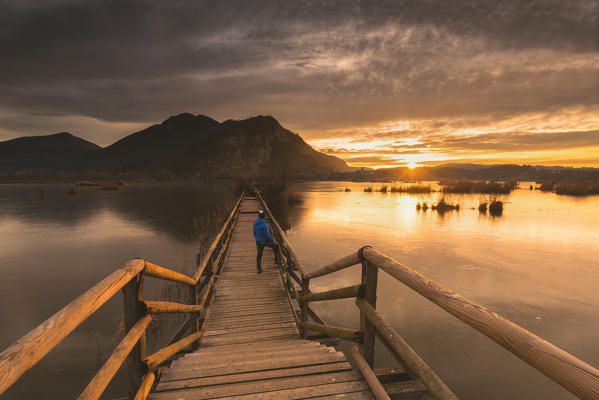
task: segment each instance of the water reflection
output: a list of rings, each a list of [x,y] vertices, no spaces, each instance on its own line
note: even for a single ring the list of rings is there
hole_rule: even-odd
[[[3,322],[0,332],[0,347],[4,349],[131,258],[140,257],[188,274],[195,268],[198,254],[218,219],[218,211],[227,207],[233,200],[233,193],[229,184],[210,185],[176,183],[172,184],[129,184],[120,192],[99,191],[94,188],[81,188],[77,196],[65,193],[71,185],[45,185],[46,197],[40,200],[39,185],[0,185],[0,270],[3,274],[0,283],[0,318]],[[52,399],[75,398],[109,355],[123,333],[118,328],[122,315],[122,299],[119,293],[4,394],[2,399]],[[147,279],[145,292],[149,299],[177,300],[176,296],[187,296],[189,292],[174,284],[163,286],[153,279]],[[107,399],[122,396],[126,389],[125,374],[118,374],[106,393]],[[153,330],[153,342],[168,337],[171,332]]]
[[[571,198],[537,191],[517,190],[503,197],[505,209],[499,218],[479,213],[480,195],[452,195],[450,200],[461,205],[459,210],[442,213],[417,211],[416,202],[436,203],[442,194],[364,193],[365,183],[321,182],[298,185],[305,195],[305,201],[289,233],[290,240],[309,271],[357,250],[361,246],[369,244],[463,295],[483,304],[595,366],[599,366],[599,350],[596,345],[599,331],[599,294],[596,289],[599,278],[596,257],[599,252],[599,212],[599,197]],[[571,395],[499,346],[383,273],[379,277],[378,309],[454,390],[462,399],[573,399]],[[358,311],[352,301],[340,300],[313,304],[317,312],[327,323],[349,327],[359,327]],[[359,283],[359,269],[352,268],[327,277],[315,279],[310,284],[316,292]],[[392,360],[381,347],[377,347],[379,365],[391,364]],[[351,192],[339,191],[349,186]]]

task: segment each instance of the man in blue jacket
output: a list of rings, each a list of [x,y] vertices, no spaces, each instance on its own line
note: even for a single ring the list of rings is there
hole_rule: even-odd
[[[258,273],[262,273],[261,263],[264,247],[268,247],[272,248],[275,256],[275,264],[278,260],[278,245],[274,243],[274,240],[269,231],[268,225],[264,219],[265,215],[263,210],[259,210],[259,215],[255,222],[253,226],[253,232],[255,237],[257,249],[257,269]]]

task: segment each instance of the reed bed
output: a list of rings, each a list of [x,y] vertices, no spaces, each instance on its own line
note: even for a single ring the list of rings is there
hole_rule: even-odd
[[[555,187],[555,193],[562,195],[581,196],[594,195],[599,194],[599,182],[595,181],[588,182],[559,182]]]
[[[478,193],[485,194],[509,194],[513,190],[517,188],[517,182],[515,181],[504,182],[492,181],[447,181],[439,183],[443,187],[442,191],[443,193],[466,194]]]
[[[395,193],[402,193],[421,194],[425,194],[432,193],[433,191],[432,187],[428,185],[403,185],[399,186],[393,186],[390,188],[390,192]]]

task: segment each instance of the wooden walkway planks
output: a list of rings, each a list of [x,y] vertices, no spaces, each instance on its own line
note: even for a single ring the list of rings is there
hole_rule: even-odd
[[[155,392],[148,397],[155,400],[218,399],[299,399],[308,398],[331,399],[374,399],[360,373],[352,369],[344,354],[320,343],[301,339],[278,271],[271,248],[265,248],[262,264],[263,273],[258,274],[256,268],[256,251],[253,233],[253,223],[257,215],[258,201],[247,197],[243,202],[220,278],[219,283],[199,349],[172,362],[171,366],[163,372]],[[421,384],[410,381],[387,384],[386,389],[392,393],[405,393],[401,398],[420,398],[425,393]]]

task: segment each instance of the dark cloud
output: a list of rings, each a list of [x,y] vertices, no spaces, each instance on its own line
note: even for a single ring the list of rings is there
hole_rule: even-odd
[[[405,118],[440,118],[461,115],[492,115],[496,120],[528,112],[560,110],[567,107],[596,105],[599,101],[598,9],[596,0],[550,0],[454,1],[430,0],[296,1],[148,1],[0,0],[0,114],[20,115],[23,121],[35,118],[36,122],[0,125],[2,136],[29,134],[45,122],[64,116],[65,126],[75,117],[87,117],[105,122],[106,126],[75,124],[75,134],[107,145],[108,132],[115,122],[153,123],[179,112],[205,113],[219,119],[247,117],[256,114],[274,114],[285,126],[301,131],[327,130]],[[59,130],[73,130],[69,125]]]

